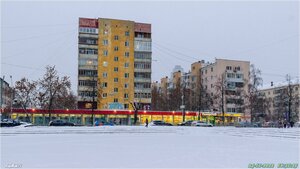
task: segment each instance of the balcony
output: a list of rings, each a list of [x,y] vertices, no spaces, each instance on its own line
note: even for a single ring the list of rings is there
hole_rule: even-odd
[[[151,73],[151,69],[140,69],[136,68],[135,67],[134,72],[146,72]]]

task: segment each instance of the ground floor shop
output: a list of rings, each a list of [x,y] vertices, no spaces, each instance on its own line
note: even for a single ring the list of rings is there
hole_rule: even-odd
[[[13,119],[18,119],[22,121],[30,122],[37,125],[47,125],[52,120],[58,119],[62,119],[79,125],[92,125],[93,121],[98,124],[112,123],[116,125],[131,125],[134,120],[134,114],[137,113],[138,123],[140,124],[144,124],[147,118],[149,122],[156,120],[162,120],[168,123],[175,125],[179,123],[183,122],[183,113],[178,111],[138,111],[136,112],[128,110],[93,110],[95,111],[87,110],[51,110],[50,113],[46,110],[30,109],[26,110],[20,109],[14,109],[13,113],[9,115]],[[225,120],[225,125],[232,125],[242,120],[244,116],[241,114],[229,114],[225,113],[224,115],[219,113],[201,112],[185,112],[185,121],[190,120],[199,120],[211,123],[215,125],[223,125],[223,116]]]

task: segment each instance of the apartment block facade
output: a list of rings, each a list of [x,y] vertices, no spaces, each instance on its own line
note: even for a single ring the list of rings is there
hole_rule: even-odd
[[[245,100],[244,96],[246,95],[248,90],[247,88],[249,80],[250,65],[250,61],[243,61],[220,59],[216,59],[214,63],[206,64],[201,70],[201,83],[203,87],[207,92],[213,99],[220,98],[223,91],[224,111],[227,113],[244,113],[245,111],[243,107]],[[213,106],[215,111],[221,112],[222,110],[221,103],[221,99],[219,103],[214,99]],[[221,86],[223,89],[221,90]]]
[[[170,89],[176,87],[175,85],[180,80],[181,87],[185,88],[189,95],[186,99],[190,99],[190,107],[194,110],[198,110],[199,106],[198,104],[200,95],[201,92],[205,92],[208,97],[212,98],[211,110],[201,110],[203,111],[220,112],[222,111],[220,98],[221,96],[221,92],[223,92],[224,110],[227,113],[244,113],[245,111],[242,106],[245,101],[242,95],[246,95],[247,89],[247,82],[249,82],[250,61],[241,61],[221,59],[217,59],[212,63],[205,62],[204,60],[196,62],[191,65],[191,70],[187,72],[180,72],[182,71],[173,72],[171,80],[166,77],[161,79],[161,91],[164,93]],[[223,90],[221,91],[218,90],[218,85],[223,85]],[[218,103],[217,99],[220,100]]]
[[[151,24],[137,23],[133,21],[110,19],[101,18],[97,19],[79,18],[79,35],[78,80],[78,94],[79,98],[78,105],[79,109],[89,108],[100,109],[127,109],[132,110],[134,102],[140,103],[139,105],[151,105],[151,62],[152,58],[151,45]]]
[[[275,121],[279,119],[287,119],[288,105],[288,103],[289,97],[287,96],[289,88],[291,89],[291,101],[290,99],[291,107],[291,120],[295,120],[299,121],[300,120],[299,111],[300,110],[299,106],[300,90],[300,86],[299,81],[295,81],[294,83],[290,85],[290,87],[286,84],[280,84],[262,89],[260,91],[261,95],[265,100],[265,108],[266,108],[264,113],[267,115],[267,119],[270,120]]]

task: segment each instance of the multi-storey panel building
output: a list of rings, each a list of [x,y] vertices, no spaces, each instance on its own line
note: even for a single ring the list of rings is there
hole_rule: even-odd
[[[151,24],[136,23],[132,21],[119,20],[102,18],[96,19],[79,18],[79,58],[78,93],[79,97],[78,108],[93,108],[104,109],[133,109],[132,103],[137,102],[141,105],[150,105],[151,101],[151,62],[152,58],[151,47]]]
[[[272,120],[275,121],[279,119],[288,119],[288,115],[287,113],[289,110],[289,102],[290,100],[291,120],[300,120],[299,111],[300,110],[299,106],[300,90],[300,86],[299,81],[295,81],[295,82],[289,85],[280,83],[270,87],[264,87],[266,88],[260,90],[262,97],[265,99],[266,109],[264,113],[266,113],[268,120]],[[291,94],[289,94],[289,90],[291,90]]]
[[[210,94],[212,98],[220,98],[223,92],[224,106],[224,111],[227,113],[244,113],[243,106],[245,101],[243,96],[245,96],[247,91],[247,84],[249,81],[250,61],[243,61],[220,59],[216,59],[216,61],[201,68],[201,81],[204,90],[205,90]],[[221,112],[222,108],[221,99],[218,103],[215,99],[213,105],[215,111]]]
[[[88,109],[92,108],[97,109],[97,98],[96,94],[97,80],[98,58],[98,19],[79,18],[79,25],[78,48],[78,108],[82,108],[82,109],[86,108]]]
[[[135,30],[134,47],[134,89],[135,87],[134,94],[134,102],[139,103],[139,108],[142,109],[149,109],[151,104],[151,72],[152,52],[152,48],[151,43],[152,45],[151,32],[151,25],[149,24],[135,23],[135,27],[134,32]]]

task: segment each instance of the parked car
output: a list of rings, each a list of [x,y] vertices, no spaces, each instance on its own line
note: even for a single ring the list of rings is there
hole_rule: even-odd
[[[172,124],[164,122],[165,121],[157,120],[153,120],[155,121],[151,121],[149,124],[149,126],[174,126]]]
[[[68,122],[64,120],[54,120],[50,122],[49,125],[50,126],[75,126],[75,124],[70,122]]]
[[[0,127],[11,127],[20,126],[21,124],[21,122],[17,120],[7,119],[3,119],[0,123]]]
[[[236,124],[235,127],[259,127],[259,124],[255,123],[245,122],[240,122]]]
[[[189,120],[178,124],[178,126],[191,126],[191,125],[193,121],[194,120]]]
[[[95,124],[95,126],[114,126],[115,124],[113,122],[101,121],[96,121]]]
[[[210,122],[197,121],[193,121],[191,124],[191,126],[205,127],[213,127],[213,124],[209,123]]]
[[[278,127],[278,123],[270,121],[271,122],[266,122],[261,126],[263,127],[267,127],[265,128],[273,127],[271,128],[275,127]]]
[[[298,122],[296,122],[293,127],[300,127],[300,121]]]

